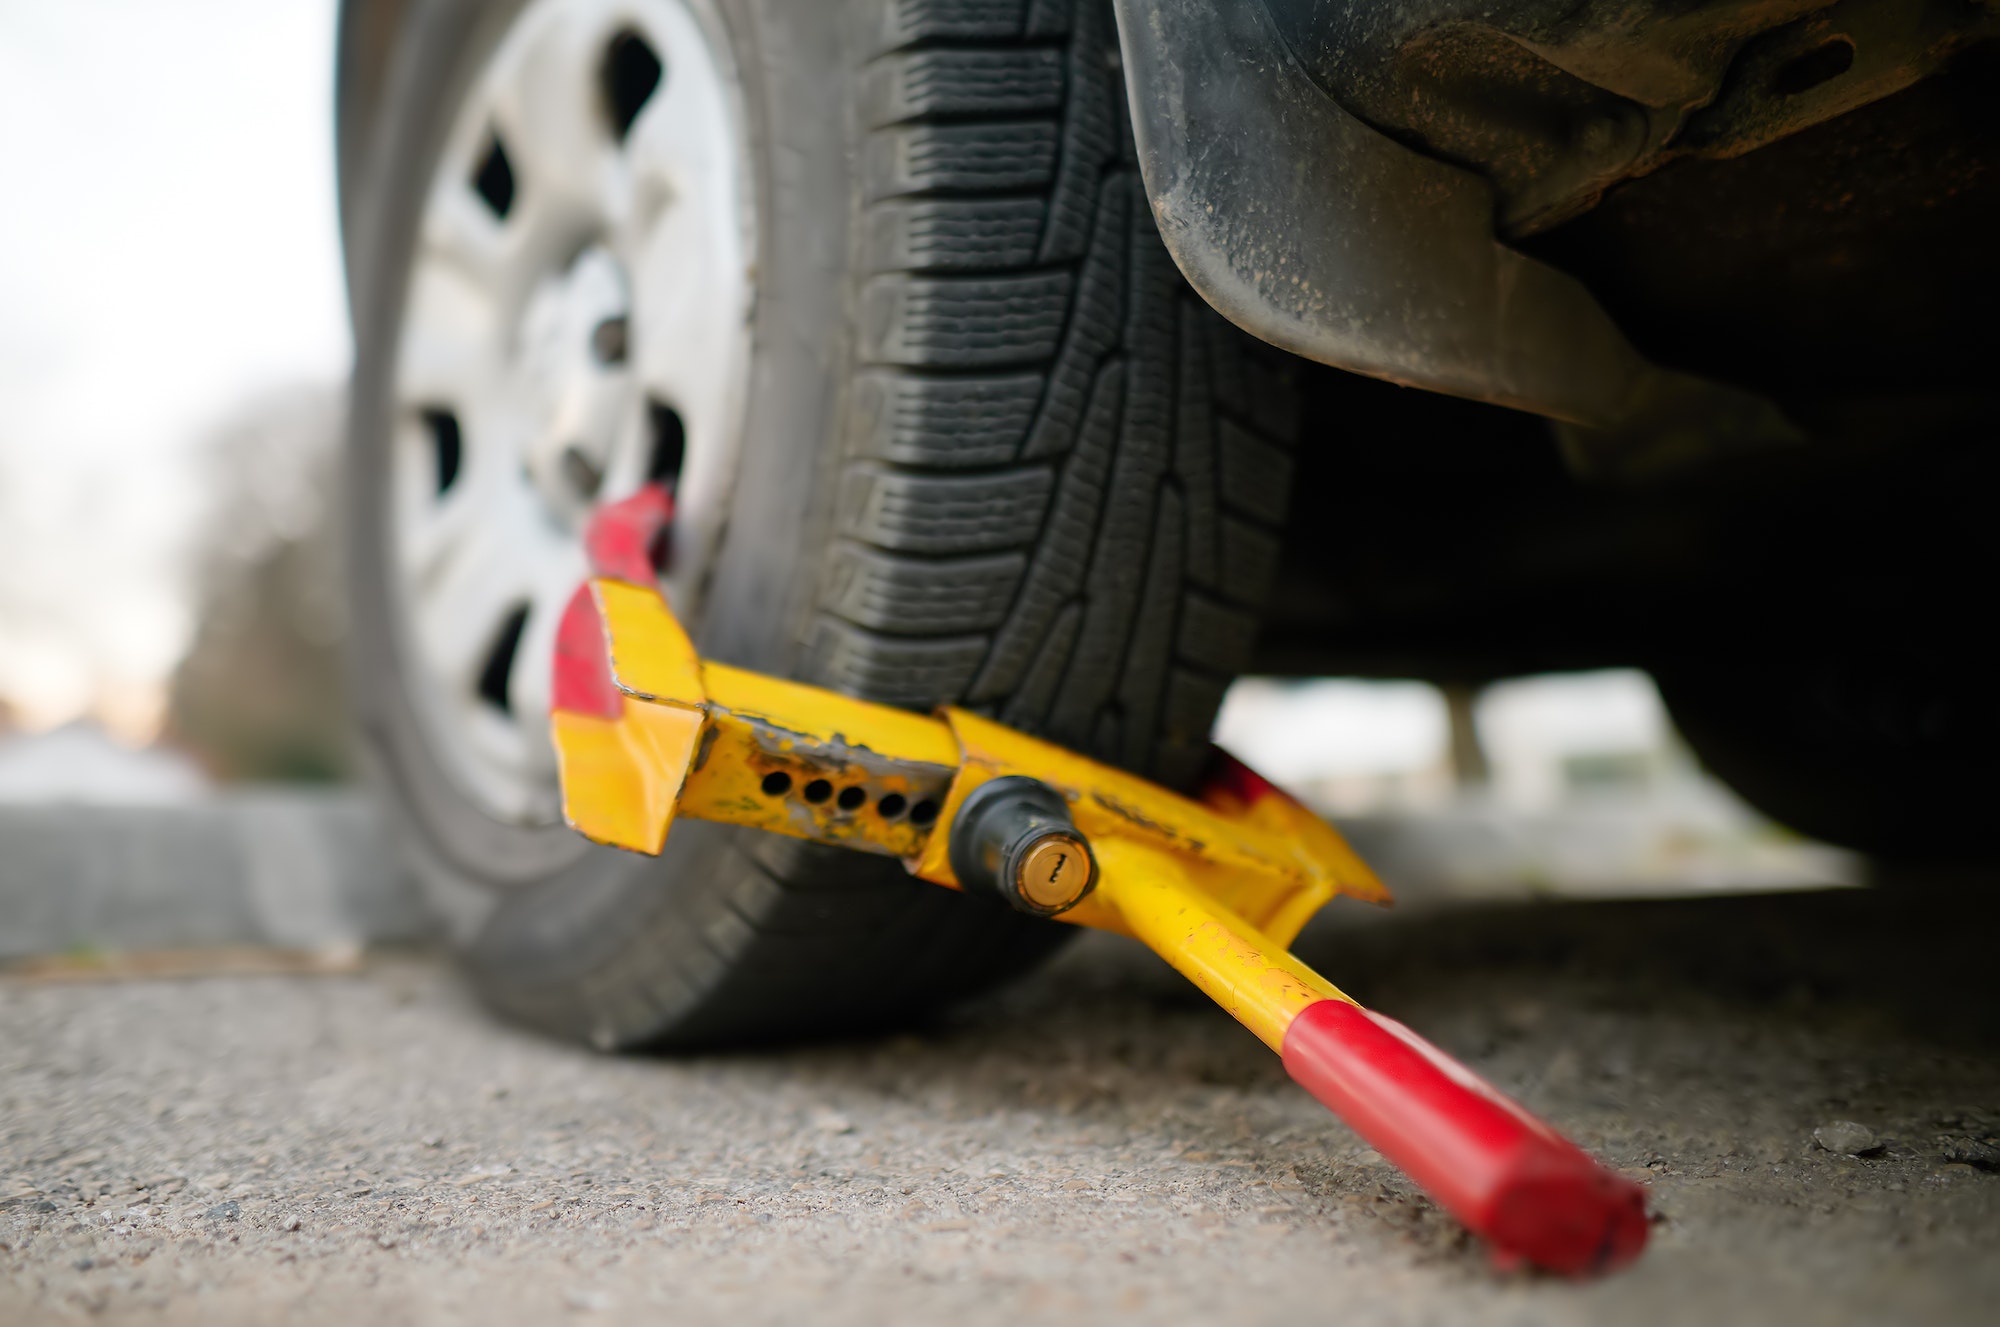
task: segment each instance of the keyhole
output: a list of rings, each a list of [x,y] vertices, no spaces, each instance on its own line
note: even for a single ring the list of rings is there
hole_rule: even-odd
[[[1056,882],[1060,876],[1067,859],[1067,854],[1059,854],[1048,880],[1052,883]]]

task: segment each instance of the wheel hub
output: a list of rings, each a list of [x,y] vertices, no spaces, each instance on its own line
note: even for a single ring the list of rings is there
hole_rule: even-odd
[[[553,518],[574,526],[597,500],[616,455],[619,427],[631,412],[635,389],[627,368],[631,302],[628,282],[620,262],[604,247],[595,244],[578,255],[565,271],[543,278],[527,302],[519,332],[520,399],[515,409],[527,428],[522,464]]]

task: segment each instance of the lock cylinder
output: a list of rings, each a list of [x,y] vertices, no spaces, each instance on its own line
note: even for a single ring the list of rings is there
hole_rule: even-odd
[[[1024,776],[1005,776],[987,781],[968,795],[954,819],[948,848],[952,870],[965,889],[995,896],[1020,912],[1048,918],[1069,910],[1090,893],[1097,883],[1097,864],[1086,838],[1077,830],[1064,798],[1043,782]]]

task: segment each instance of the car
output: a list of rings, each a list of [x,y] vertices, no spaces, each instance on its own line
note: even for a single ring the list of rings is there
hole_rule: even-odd
[[[2000,8],[1951,0],[1666,3],[1644,0],[344,0],[339,20],[338,169],[354,335],[346,497],[355,716],[410,857],[485,998],[512,1017],[607,1048],[701,1045],[888,1025],[984,988],[1048,955],[1064,929],[908,879],[895,864],[689,822],[656,861],[590,845],[563,827],[548,731],[550,658],[560,609],[587,571],[582,532],[597,507],[658,483],[675,504],[658,576],[706,656],[917,709],[955,702],[1179,787],[1200,776],[1221,696],[1240,674],[1413,676],[1465,687],[1520,673],[1628,664],[1651,669],[1696,753],[1751,800],[1798,830],[1894,856],[1977,853],[1995,784],[1990,598],[2000,252]]]

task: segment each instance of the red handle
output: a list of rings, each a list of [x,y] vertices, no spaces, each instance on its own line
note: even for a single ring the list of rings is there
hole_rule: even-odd
[[[1554,1271],[1573,1274],[1608,1269],[1636,1258],[1647,1238],[1644,1190],[1609,1171],[1477,1076],[1396,1021],[1340,1000],[1323,1000],[1304,1009],[1285,1032],[1283,1062],[1290,1075],[1474,1231],[1502,1250]]]

